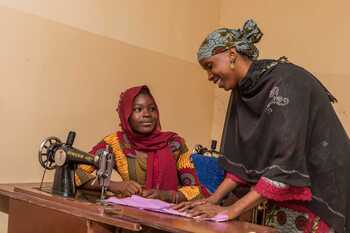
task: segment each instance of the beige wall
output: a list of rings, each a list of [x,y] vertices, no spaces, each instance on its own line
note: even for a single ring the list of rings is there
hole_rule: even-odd
[[[40,141],[45,137],[53,135],[65,140],[68,130],[77,131],[76,147],[87,150],[102,137],[118,128],[115,107],[119,93],[132,85],[148,84],[151,88],[160,108],[162,125],[165,130],[174,130],[187,139],[190,146],[196,143],[208,144],[210,138],[213,107],[213,89],[207,82],[204,73],[194,61],[195,51],[203,36],[216,27],[219,20],[217,1],[190,0],[172,1],[168,0],[140,1],[95,0],[65,1],[30,1],[0,0],[0,26],[1,30],[0,55],[1,70],[0,107],[2,136],[0,143],[2,154],[0,183],[40,181],[43,170],[37,162],[37,153]],[[6,232],[6,215],[0,214],[0,232]],[[46,180],[52,180],[52,173],[48,173]],[[209,16],[199,20],[201,13]]]
[[[345,0],[327,1],[326,0],[296,1],[257,0],[247,1],[243,1],[221,0],[220,23],[221,26],[236,28],[241,27],[247,18],[254,18],[264,33],[262,40],[258,45],[261,52],[261,58],[277,58],[281,56],[287,56],[290,61],[306,68],[317,76],[331,91],[340,101],[334,106],[348,133],[350,133],[350,93],[348,89],[350,86],[350,71],[348,68],[348,54],[350,54],[350,48],[349,44],[350,38],[350,16],[347,11],[350,7],[350,2]],[[228,95],[221,90],[215,89],[215,93],[214,116],[212,133],[213,137],[220,138],[225,109]]]
[[[16,9],[33,14],[84,30],[123,41],[136,46],[153,50],[188,61],[195,61],[195,53],[199,44],[206,32],[214,29],[219,21],[219,0],[119,0],[49,0],[0,0],[0,5]]]

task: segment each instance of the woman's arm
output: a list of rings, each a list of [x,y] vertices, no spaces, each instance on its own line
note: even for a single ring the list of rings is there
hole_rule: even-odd
[[[252,190],[232,205],[227,207],[223,207],[209,203],[203,205],[199,205],[188,211],[187,212],[190,216],[200,220],[201,219],[206,219],[214,217],[219,214],[225,215],[224,221],[237,218],[241,214],[247,211],[261,203],[264,199],[262,197],[259,193],[252,189]]]
[[[134,194],[141,194],[142,192],[142,186],[136,182],[131,180],[129,181],[110,181],[110,183],[108,187],[108,190],[116,194],[121,194],[124,196],[130,196]],[[81,186],[79,187],[81,188],[89,190],[95,190],[97,191],[101,189],[96,179],[89,181]]]
[[[256,185],[247,194],[237,201],[232,205],[228,207],[221,207],[215,206],[209,203],[205,205],[198,206],[194,208],[189,212],[193,217],[204,218],[208,218],[213,217],[217,214],[221,213],[227,215],[227,220],[236,218],[240,215],[261,203],[264,199],[269,199],[277,201],[288,201],[292,200],[307,201],[311,200],[312,193],[308,187],[298,187],[292,186],[263,177],[261,177]]]
[[[75,182],[77,187],[80,188],[84,188],[92,190],[96,190],[98,186],[93,184],[96,177],[92,174],[96,169],[94,166],[90,165],[83,164],[79,164],[77,170],[76,168],[75,177]],[[89,152],[89,154],[94,155],[94,156],[100,152],[98,151],[105,150],[108,146],[108,144],[103,140],[102,140],[92,148]]]
[[[214,193],[214,194],[207,198],[208,202],[212,204],[218,204],[227,194],[231,192],[238,186],[238,182],[237,182],[232,179],[228,177],[225,177],[225,178]]]
[[[236,218],[245,212],[260,204],[265,199],[259,193],[252,189],[251,191],[250,191],[244,196],[228,208],[227,212],[228,218],[229,219],[234,219]]]
[[[96,190],[96,191],[101,189],[98,182],[92,173],[96,170],[93,166],[87,165],[79,165],[78,169],[77,169],[75,178],[77,186],[80,188],[91,190]],[[121,194],[124,196],[129,196],[135,194],[142,194],[142,189],[141,185],[134,181],[127,180],[125,181],[111,181],[108,187],[108,190],[116,194]],[[105,150],[108,146],[110,144],[103,140],[95,146],[93,148],[89,153],[94,155],[98,154],[100,150]],[[112,141],[114,145],[119,145],[119,142],[115,139],[114,134],[111,136],[107,136],[107,140],[111,138],[116,140]],[[112,146],[113,151],[113,155],[117,158],[116,153],[122,153],[122,150],[115,150],[116,148]],[[119,164],[117,162],[116,166]]]
[[[186,212],[192,209],[194,210],[195,207],[207,204],[211,205],[219,203],[227,194],[235,189],[238,185],[238,183],[231,179],[227,177],[226,177],[214,193],[209,197],[208,198],[190,202],[184,202],[173,206],[173,209],[177,210],[181,212]]]
[[[196,174],[195,168],[191,160],[191,151],[187,147],[184,141],[181,143],[177,142],[177,146],[173,144],[172,149],[174,154],[177,158],[176,164],[178,176],[180,179],[180,186],[177,191],[177,195],[178,197],[176,202],[173,203],[178,203],[195,199],[199,199],[205,196],[201,191],[201,186],[200,188],[199,180]]]
[[[176,159],[176,165],[178,177],[180,178],[180,184],[179,188],[175,191],[171,191],[155,190],[156,189],[148,190],[144,190],[142,195],[147,198],[155,198],[163,200],[172,203],[180,203],[188,200],[197,199],[202,197],[200,186],[195,172],[194,167],[190,159],[191,154],[184,142],[177,141],[173,141],[169,146],[173,154]]]

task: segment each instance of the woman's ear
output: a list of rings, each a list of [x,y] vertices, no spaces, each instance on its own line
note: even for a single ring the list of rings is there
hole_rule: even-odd
[[[228,53],[230,57],[231,58],[235,58],[238,54],[235,48],[230,48],[228,51]]]

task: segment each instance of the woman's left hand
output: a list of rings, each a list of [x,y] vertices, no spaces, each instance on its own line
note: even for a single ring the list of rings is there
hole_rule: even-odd
[[[142,193],[141,195],[146,198],[157,199],[158,199],[171,203],[178,203],[186,200],[186,198],[181,192],[175,191],[168,191],[153,189],[143,189]]]
[[[214,217],[215,216],[221,213],[227,215],[228,208],[213,204],[209,203],[205,203],[207,204],[197,206],[192,209],[187,211],[188,214],[192,217],[198,220],[203,220]]]
[[[160,199],[161,195],[161,193],[162,191],[155,189],[144,189],[142,192],[142,197],[153,199]]]

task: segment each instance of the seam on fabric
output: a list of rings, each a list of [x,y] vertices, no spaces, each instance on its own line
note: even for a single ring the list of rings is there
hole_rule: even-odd
[[[267,182],[275,187],[282,189],[289,189],[290,187],[290,185],[280,182],[272,180],[266,177],[262,176],[261,179],[262,179],[266,182]]]
[[[341,213],[335,210],[325,201],[321,198],[316,196],[312,196],[314,199],[326,205],[329,210],[334,214],[339,216],[340,217],[345,219],[345,216]]]
[[[274,165],[267,167],[262,170],[250,170],[246,168],[243,164],[237,163],[231,161],[225,157],[226,161],[231,164],[234,165],[238,166],[244,169],[246,173],[254,173],[261,174],[269,170],[276,168],[285,173],[289,174],[296,173],[305,178],[310,178],[310,176],[306,174],[304,174],[296,170],[286,170],[282,168],[278,165]]]

